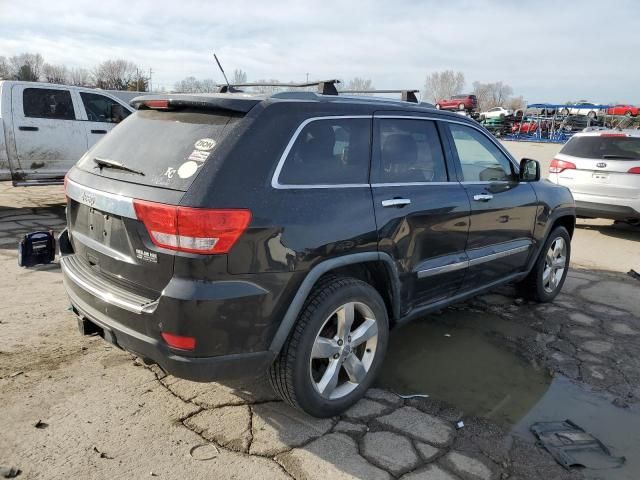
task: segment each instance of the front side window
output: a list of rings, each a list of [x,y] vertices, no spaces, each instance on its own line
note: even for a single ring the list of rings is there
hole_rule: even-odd
[[[377,144],[375,152],[380,166],[378,177],[379,183],[405,183],[442,182],[447,181],[447,174],[444,157],[438,133],[434,122],[425,120],[405,119],[379,119],[378,126]]]
[[[300,132],[288,154],[277,181],[283,185],[325,185],[348,184],[368,184],[370,149],[371,127],[371,120],[364,118],[339,118],[335,119],[323,119],[311,121]]]
[[[112,123],[118,123],[125,119],[130,113],[130,112],[121,105],[113,100],[103,95],[84,92],[79,92],[89,121]]]
[[[473,128],[457,124],[450,124],[449,127],[461,165],[464,181],[473,182],[511,181],[515,178],[511,162],[505,154],[490,140],[480,132]]]
[[[23,111],[25,117],[65,120],[75,120],[75,115],[71,95],[68,90],[33,88],[25,88],[23,92]]]

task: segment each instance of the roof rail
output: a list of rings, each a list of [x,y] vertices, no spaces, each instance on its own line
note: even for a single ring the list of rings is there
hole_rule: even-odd
[[[258,87],[256,86],[273,87],[300,88],[315,86],[318,86],[317,93],[325,95],[338,95],[338,91],[335,86],[335,84],[342,83],[337,79],[331,79],[327,80],[323,80],[298,84],[290,83],[268,82],[260,82],[244,83],[229,85],[221,85],[218,93],[234,93],[241,92],[243,91],[236,88],[237,87]]]
[[[419,103],[416,94],[420,90],[342,90],[338,93],[345,94],[360,94],[364,93],[368,94],[383,93],[401,93],[401,100],[413,103]]]

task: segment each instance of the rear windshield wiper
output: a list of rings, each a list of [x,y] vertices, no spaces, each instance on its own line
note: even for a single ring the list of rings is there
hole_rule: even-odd
[[[145,176],[144,172],[131,168],[119,162],[113,160],[96,157],[93,160],[95,164],[101,168],[99,169],[105,168],[109,168],[121,170]]]
[[[621,155],[602,155],[602,158],[605,159],[614,159],[633,160],[638,160],[639,158],[637,157]]]

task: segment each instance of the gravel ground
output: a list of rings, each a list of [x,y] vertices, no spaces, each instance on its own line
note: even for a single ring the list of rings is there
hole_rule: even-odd
[[[372,388],[364,399],[339,418],[316,420],[287,407],[261,382],[199,384],[165,376],[159,369],[142,366],[134,357],[95,338],[79,336],[63,290],[58,264],[26,270],[16,267],[15,240],[20,233],[43,227],[57,229],[63,224],[63,197],[60,188],[17,190],[0,183],[0,265],[5,279],[0,286],[3,302],[0,308],[0,404],[0,465],[20,467],[22,478],[307,478],[498,479],[565,479],[581,478],[579,472],[566,472],[544,451],[485,418],[469,416],[452,405],[428,398],[403,399],[388,391]],[[620,266],[607,267],[605,258],[597,259],[598,268],[581,269],[577,247],[573,267],[561,296],[551,305],[528,304],[509,287],[448,309],[433,319],[455,328],[458,310],[495,315],[518,326],[512,333],[490,332],[504,347],[554,375],[561,375],[609,396],[618,408],[634,407],[640,397],[640,309],[637,297],[639,282],[624,274]],[[634,231],[615,236],[602,235],[609,251],[638,250]],[[584,239],[586,228],[576,230],[576,246]],[[464,428],[456,429],[458,420],[464,419]]]

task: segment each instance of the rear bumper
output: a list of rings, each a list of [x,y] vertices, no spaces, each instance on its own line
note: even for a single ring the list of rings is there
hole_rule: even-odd
[[[581,216],[595,218],[601,218],[617,220],[624,220],[640,218],[640,212],[632,207],[627,205],[617,205],[582,201],[576,200],[576,215]]]
[[[158,340],[123,325],[106,316],[74,294],[74,290],[68,287],[69,279],[65,276],[63,280],[72,304],[74,312],[78,317],[81,332],[98,332],[107,341],[122,349],[137,355],[146,361],[158,364],[165,372],[184,379],[201,382],[206,382],[226,379],[258,376],[269,368],[275,357],[273,352],[266,351],[206,357],[193,357],[183,356],[171,350]],[[86,322],[91,322],[91,326],[87,328]]]

